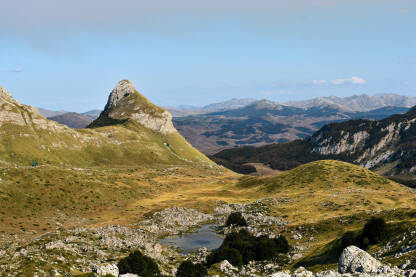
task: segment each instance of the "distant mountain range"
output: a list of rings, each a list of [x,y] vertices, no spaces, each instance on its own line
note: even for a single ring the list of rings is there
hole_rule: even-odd
[[[349,97],[342,98],[334,96],[326,97],[321,97],[303,101],[296,101],[284,103],[287,105],[303,108],[308,108],[322,106],[333,106],[345,111],[368,111],[388,106],[401,107],[405,107],[409,108],[416,105],[416,97],[411,97],[394,94],[386,94],[375,96],[371,96],[364,94],[360,95],[356,95]]]
[[[80,113],[65,111],[66,110],[55,111],[42,108],[37,108],[38,112],[43,116],[48,119],[52,120],[65,125],[71,128],[77,129],[81,129],[86,127],[101,114],[101,110],[96,110],[98,109],[88,111],[84,113]]]
[[[394,114],[407,112],[408,108],[416,104],[416,97],[410,97],[393,94],[388,94],[377,96],[369,96],[364,94],[343,98],[333,96],[327,97],[322,97],[304,101],[289,102],[283,104],[267,100],[244,99],[241,103],[235,99],[225,102],[207,106],[219,110],[212,112],[205,112],[210,109],[205,108],[203,112],[193,114],[174,118],[174,125],[182,135],[198,149],[207,154],[212,154],[224,149],[249,145],[258,146],[279,142],[285,142],[306,137],[312,134],[325,124],[359,118],[376,120],[384,118]],[[245,101],[249,104],[240,107]]]
[[[93,118],[86,116],[86,115],[73,112],[67,112],[67,113],[56,115],[57,116],[48,117],[49,120],[52,120],[65,125],[71,128],[77,129],[81,129],[86,127],[93,122]]]
[[[273,144],[260,147],[243,147],[221,151],[211,157],[215,161],[235,171],[247,173],[256,171],[254,167],[249,164],[258,163],[266,165],[273,169],[280,170],[287,170],[312,161],[327,159],[335,159],[357,164],[387,176],[413,176],[416,172],[416,107],[412,107],[407,113],[399,115],[393,115],[387,118],[376,121],[360,119],[326,125],[309,137],[303,139],[281,144]]]
[[[237,99],[235,98],[230,100],[222,102],[210,104],[202,107],[190,106],[186,106],[166,107],[172,115],[174,117],[179,117],[192,115],[203,114],[233,109],[241,108],[250,104],[257,100],[249,98],[241,99]]]
[[[286,142],[301,138],[304,138],[312,134],[325,124],[359,118],[371,119],[375,120],[384,118],[394,114],[407,112],[408,108],[396,107],[386,107],[366,112],[347,112],[332,106],[322,106],[306,108],[300,108],[282,105],[277,103],[265,100],[260,100],[242,108],[206,114],[175,118],[173,121],[178,130],[192,145],[204,153],[208,154],[212,154],[224,149],[250,145],[251,146],[259,146],[279,142]]]
[[[243,99],[232,99],[228,101],[212,104],[202,107],[184,106],[167,108],[174,115],[173,123],[178,130],[194,147],[207,154],[213,154],[224,149],[245,146],[259,146],[278,142],[280,143],[306,137],[312,134],[325,124],[359,118],[376,120],[385,118],[393,114],[405,113],[411,105],[416,105],[416,97],[410,97],[392,94],[377,96],[369,96],[364,94],[343,98],[333,96],[327,97],[322,97],[304,101],[291,102],[283,104],[267,100]],[[72,113],[65,111],[51,111],[39,108],[40,113],[50,119],[73,128],[84,128],[100,115],[101,110],[94,110],[84,113]]]

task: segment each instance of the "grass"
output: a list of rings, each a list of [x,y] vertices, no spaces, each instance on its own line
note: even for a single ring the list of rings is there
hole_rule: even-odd
[[[360,167],[339,161],[319,161],[306,164],[274,176],[264,177],[242,176],[220,168],[196,150],[178,133],[164,135],[152,131],[131,120],[126,120],[119,124],[83,130],[71,130],[49,122],[31,112],[28,107],[16,105],[13,111],[23,116],[26,126],[4,123],[0,127],[0,232],[32,237],[56,228],[56,222],[62,223],[64,227],[89,226],[136,223],[155,211],[174,206],[193,208],[205,212],[212,212],[218,200],[233,203],[247,203],[266,198],[274,198],[278,203],[270,208],[270,213],[291,222],[288,227],[275,230],[289,236],[299,225],[313,228],[316,241],[312,242],[302,263],[314,269],[334,266],[334,256],[329,251],[346,230],[357,230],[363,226],[363,220],[373,214],[384,214],[398,223],[405,221],[413,222],[409,213],[415,210],[415,197],[412,190]],[[47,128],[40,128],[39,122],[53,125]],[[34,159],[41,165],[34,168],[30,166]],[[138,103],[150,109],[155,108],[144,103]],[[141,98],[136,101],[148,101]],[[163,110],[155,109],[155,113]]]
[[[30,236],[55,229],[58,221],[67,228],[78,226],[100,226],[112,224],[129,225],[145,218],[156,211],[173,206],[193,208],[205,212],[212,212],[218,200],[232,203],[243,202],[247,203],[264,198],[276,198],[279,204],[269,207],[268,213],[287,219],[290,223],[287,227],[277,227],[275,231],[281,233],[290,239],[299,226],[310,231],[315,241],[308,242],[310,247],[306,252],[303,260],[293,267],[301,265],[315,271],[336,267],[337,256],[331,250],[343,233],[350,230],[357,231],[361,229],[367,219],[375,213],[394,220],[397,224],[401,222],[413,222],[415,211],[414,196],[408,188],[393,182],[356,166],[336,161],[318,161],[272,177],[252,177],[237,175],[232,172],[187,165],[158,165],[114,168],[94,167],[79,169],[49,166],[33,168],[29,167],[4,167],[0,169],[0,232]],[[318,176],[328,176],[326,181],[321,180]],[[291,244],[307,242],[291,240]]]
[[[125,224],[137,221],[147,213],[174,206],[183,206],[211,213],[217,201],[248,203],[262,198],[275,197],[280,203],[272,208],[272,214],[283,217],[294,225],[313,223],[332,218],[363,212],[373,212],[403,208],[414,208],[414,197],[407,188],[353,165],[332,161],[321,161],[312,163],[274,177],[241,177],[230,172],[198,167],[171,165],[107,168],[97,167],[79,169],[49,166],[40,167],[0,168],[1,181],[0,186],[0,230],[48,230],[55,227],[55,222],[59,216],[70,226],[86,224],[110,224],[114,223]],[[314,175],[323,175],[324,173],[330,176],[335,176],[330,183],[323,183]],[[359,183],[363,180],[371,180],[371,184],[364,187]],[[343,183],[341,174],[345,174],[351,180],[347,183]],[[300,172],[304,175],[300,181]]]

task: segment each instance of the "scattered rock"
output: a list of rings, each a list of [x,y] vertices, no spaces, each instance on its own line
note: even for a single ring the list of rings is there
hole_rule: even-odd
[[[338,269],[340,273],[377,273],[378,269],[382,267],[381,263],[366,252],[355,246],[350,246],[345,248],[342,253],[339,260]]]
[[[116,277],[119,275],[119,270],[116,264],[105,264],[103,265],[93,265],[92,268],[92,272],[93,272],[95,276],[101,276],[112,275]]]

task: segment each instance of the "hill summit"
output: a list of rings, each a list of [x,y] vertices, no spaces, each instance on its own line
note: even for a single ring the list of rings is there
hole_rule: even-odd
[[[82,167],[95,166],[128,166],[165,164],[191,164],[200,165],[213,164],[210,160],[191,146],[173,127],[171,115],[165,110],[153,104],[137,91],[133,84],[127,80],[122,80],[112,91],[104,110],[96,121],[91,123],[89,129],[74,130],[41,116],[35,108],[18,103],[4,88],[0,88],[0,162],[21,165],[29,165],[36,160],[39,164],[66,165]]]
[[[145,127],[157,132],[164,134],[174,133],[176,130],[172,123],[172,116],[168,111],[153,104],[136,90],[136,88],[132,82],[128,80],[121,80],[109,95],[108,101],[103,111],[100,115],[89,127],[92,128],[106,126],[124,122],[130,120],[136,121],[137,122]]]

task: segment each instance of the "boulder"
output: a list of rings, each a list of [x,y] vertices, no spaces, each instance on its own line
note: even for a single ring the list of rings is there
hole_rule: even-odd
[[[313,273],[311,271],[307,271],[305,268],[301,267],[299,267],[292,275],[292,277],[313,277]]]
[[[96,276],[102,276],[111,275],[116,277],[119,276],[119,270],[116,264],[104,264],[102,265],[93,265],[92,267],[92,271],[95,277]]]
[[[350,246],[345,248],[342,253],[339,259],[338,268],[339,273],[343,274],[346,273],[377,273],[379,269],[383,267],[381,263],[366,252],[355,246]]]
[[[316,277],[339,277],[342,275],[337,272],[332,270],[328,270],[330,271],[325,271],[316,273],[315,276]]]
[[[280,271],[282,272],[277,272],[272,274],[271,277],[291,277],[291,273],[288,271]]]

